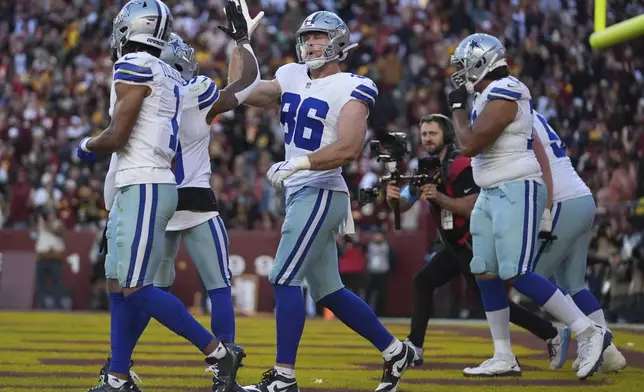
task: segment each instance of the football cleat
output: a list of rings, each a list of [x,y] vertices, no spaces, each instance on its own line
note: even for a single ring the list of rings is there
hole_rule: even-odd
[[[205,370],[213,373],[213,381],[212,392],[229,392],[236,389],[236,377],[238,369],[242,366],[242,360],[246,355],[241,346],[234,344],[224,344],[226,350],[226,354],[223,358],[219,359],[211,357],[206,357],[205,361],[210,366]]]
[[[619,351],[615,345],[611,343],[611,345],[604,351],[603,358],[604,360],[598,372],[606,373],[617,372],[625,368],[627,364],[623,354]],[[580,361],[579,357],[573,362],[572,367],[573,371],[578,371],[580,366]]]
[[[246,386],[242,388],[248,392],[300,392],[295,378],[289,378],[280,374],[273,368],[263,373],[261,381],[257,384]]]
[[[557,328],[558,334],[554,338],[546,340],[550,361],[550,369],[554,370],[562,367],[565,363],[571,338],[571,330],[566,326],[565,328]]]
[[[392,357],[390,361],[385,361],[383,365],[383,372],[380,383],[375,391],[378,392],[395,392],[399,385],[402,375],[408,367],[413,366],[414,362],[418,360],[418,356],[413,346],[403,342],[401,351]]]
[[[142,383],[142,382],[138,375],[134,372],[131,369],[135,362],[131,361],[130,364],[129,379],[127,384],[129,389],[122,389],[120,388],[114,389],[120,391],[137,392],[141,392],[136,382]],[[107,385],[107,379],[111,362],[111,357],[108,357],[105,364],[101,369],[99,373],[99,385],[89,390],[87,391],[97,392],[94,388],[98,388],[105,384],[111,388],[115,388]]]
[[[409,345],[410,346],[415,350],[417,357],[417,358],[414,362],[414,366],[419,366],[423,364],[424,362],[424,349],[420,347],[416,347],[409,339],[405,339],[404,343]]]
[[[601,366],[603,362],[603,352],[610,346],[612,338],[612,333],[604,327],[596,324],[590,330],[586,331],[581,336],[577,336],[578,346],[578,356],[580,360],[579,367],[577,375],[580,380],[584,380],[594,374]]]
[[[465,368],[462,374],[466,377],[502,377],[521,376],[522,372],[518,361],[515,356],[512,360],[507,360],[494,357],[487,360],[477,367],[471,368]]]

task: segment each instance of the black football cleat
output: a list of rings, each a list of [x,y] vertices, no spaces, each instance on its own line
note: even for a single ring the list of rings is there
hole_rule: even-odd
[[[289,378],[281,375],[273,368],[263,373],[261,381],[257,384],[246,386],[243,389],[247,392],[300,392],[295,378]]]

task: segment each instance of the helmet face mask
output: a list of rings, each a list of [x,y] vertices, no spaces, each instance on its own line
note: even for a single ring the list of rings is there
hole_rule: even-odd
[[[191,47],[178,35],[174,33],[171,33],[167,45],[161,53],[160,59],[180,72],[182,77],[186,81],[190,81],[198,70],[199,66],[195,58],[195,50]]]
[[[336,60],[340,61],[345,60],[348,50],[358,45],[349,45],[350,32],[346,24],[334,13],[327,11],[318,11],[308,16],[304,21],[296,33],[296,52],[300,63],[305,63],[309,68],[316,69],[321,67],[328,62]],[[309,56],[309,47],[311,44],[306,43],[311,39],[310,35],[316,33],[325,34],[328,38],[328,43],[324,44],[320,43],[315,43],[312,45],[324,45],[320,56],[316,57]]]
[[[151,47],[152,48],[163,50],[167,43],[167,41],[172,30],[173,19],[169,8],[160,0],[132,0],[124,5],[113,21],[112,44],[118,58],[124,56],[123,47],[129,42],[137,42]]]
[[[506,66],[505,49],[500,41],[496,38],[486,34],[473,34],[461,41],[451,57],[451,65],[457,70],[449,76],[455,89],[471,82],[473,86],[480,82],[485,76],[490,71],[501,66]]]

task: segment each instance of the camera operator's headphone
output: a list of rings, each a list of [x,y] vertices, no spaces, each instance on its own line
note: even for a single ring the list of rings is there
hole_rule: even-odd
[[[447,117],[441,114],[432,114],[422,118],[422,123],[429,122],[435,122],[439,123],[443,131],[444,143],[446,145],[455,144],[455,137],[454,133],[453,124],[451,120]]]

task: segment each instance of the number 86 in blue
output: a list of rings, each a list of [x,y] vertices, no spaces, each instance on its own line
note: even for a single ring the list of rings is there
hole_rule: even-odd
[[[284,138],[286,144],[294,143],[296,147],[310,151],[315,151],[320,147],[324,130],[324,123],[320,121],[326,119],[329,111],[329,105],[324,101],[311,97],[301,100],[301,96],[297,94],[285,92],[282,96],[282,101],[280,117],[281,124],[286,126]],[[310,131],[310,135],[306,136],[305,132],[306,128]],[[312,111],[317,118],[309,117]]]

